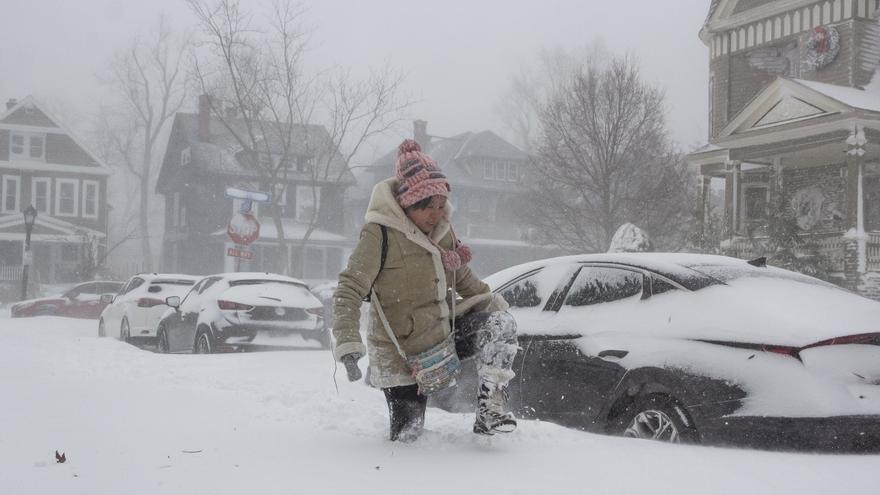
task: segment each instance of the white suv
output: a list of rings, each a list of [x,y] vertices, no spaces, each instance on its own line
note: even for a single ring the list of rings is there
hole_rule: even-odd
[[[109,303],[101,314],[99,321],[99,336],[114,336],[126,342],[139,343],[151,343],[155,340],[157,324],[167,308],[165,301],[169,296],[183,296],[201,277],[177,274],[166,274],[146,273],[132,276],[113,297],[103,296]]]

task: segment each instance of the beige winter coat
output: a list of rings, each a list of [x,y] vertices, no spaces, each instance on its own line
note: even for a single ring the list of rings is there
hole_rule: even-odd
[[[370,322],[367,337],[371,385],[381,388],[415,384],[409,368],[390,339],[376,311],[375,302],[380,303],[389,324],[405,353],[411,355],[424,351],[442,341],[450,332],[450,290],[454,279],[457,293],[464,298],[490,293],[489,287],[475,276],[467,266],[454,272],[444,270],[439,251],[405,214],[393,196],[398,184],[395,179],[389,179],[374,186],[359,241],[340,277],[334,298],[334,334],[336,345],[334,353],[337,360],[351,352],[366,354],[359,330],[361,301],[373,285],[376,297],[370,311]],[[442,220],[430,235],[435,242],[446,249],[453,248],[453,235],[447,222]],[[380,274],[382,235],[380,225],[387,226],[387,253],[384,267]]]

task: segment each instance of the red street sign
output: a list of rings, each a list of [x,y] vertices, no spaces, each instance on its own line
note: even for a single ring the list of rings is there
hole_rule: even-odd
[[[227,250],[227,256],[236,257],[246,260],[253,260],[255,254],[251,251],[244,250],[242,249],[229,247]]]
[[[256,218],[251,213],[236,213],[230,220],[227,228],[227,232],[231,240],[236,244],[245,245],[249,245],[259,238],[260,225]]]

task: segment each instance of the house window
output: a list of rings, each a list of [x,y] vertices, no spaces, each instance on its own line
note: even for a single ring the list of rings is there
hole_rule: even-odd
[[[494,167],[492,163],[488,161],[483,161],[483,178],[490,180],[494,179]]]
[[[10,152],[11,158],[34,160],[39,160],[41,161],[45,159],[45,136],[41,134],[37,134],[18,132],[11,132],[10,137]]]
[[[180,158],[181,166],[186,166],[190,164],[191,160],[191,147],[187,147],[181,151],[181,156]]]
[[[171,217],[170,221],[172,226],[179,226],[178,222],[180,205],[180,196],[179,192],[174,192],[172,195],[171,213]]]
[[[46,214],[50,214],[51,178],[41,177],[43,178],[33,178],[31,184],[32,188],[31,195],[33,204],[38,213]]]
[[[56,195],[55,199],[56,211],[56,216],[77,216],[78,192],[78,181],[75,179],[56,179]]]
[[[316,212],[317,205],[320,205],[320,189],[309,186],[296,186],[296,221],[310,222],[313,216]]]
[[[309,172],[313,169],[314,161],[312,157],[300,155],[301,156],[296,156],[295,161],[296,167],[296,171],[301,172]]]
[[[98,213],[99,184],[97,181],[87,180],[83,180],[83,187],[82,210],[82,216],[88,218],[98,218]]]
[[[2,213],[18,213],[20,210],[20,176],[3,175],[2,180]]]
[[[511,182],[517,182],[519,179],[519,168],[514,164],[508,162],[507,171],[507,180]]]
[[[743,197],[743,212],[745,225],[744,226],[748,233],[753,233],[754,229],[762,227],[766,222],[767,218],[768,198],[767,199],[768,189],[766,186],[749,186],[744,188]]]

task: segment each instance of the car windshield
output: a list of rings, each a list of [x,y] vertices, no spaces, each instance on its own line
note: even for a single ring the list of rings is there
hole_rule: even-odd
[[[746,278],[770,278],[786,280],[823,287],[841,290],[838,286],[818,279],[790,271],[772,267],[758,267],[729,265],[695,264],[688,267],[709,276],[721,282],[726,283],[739,279]]]

